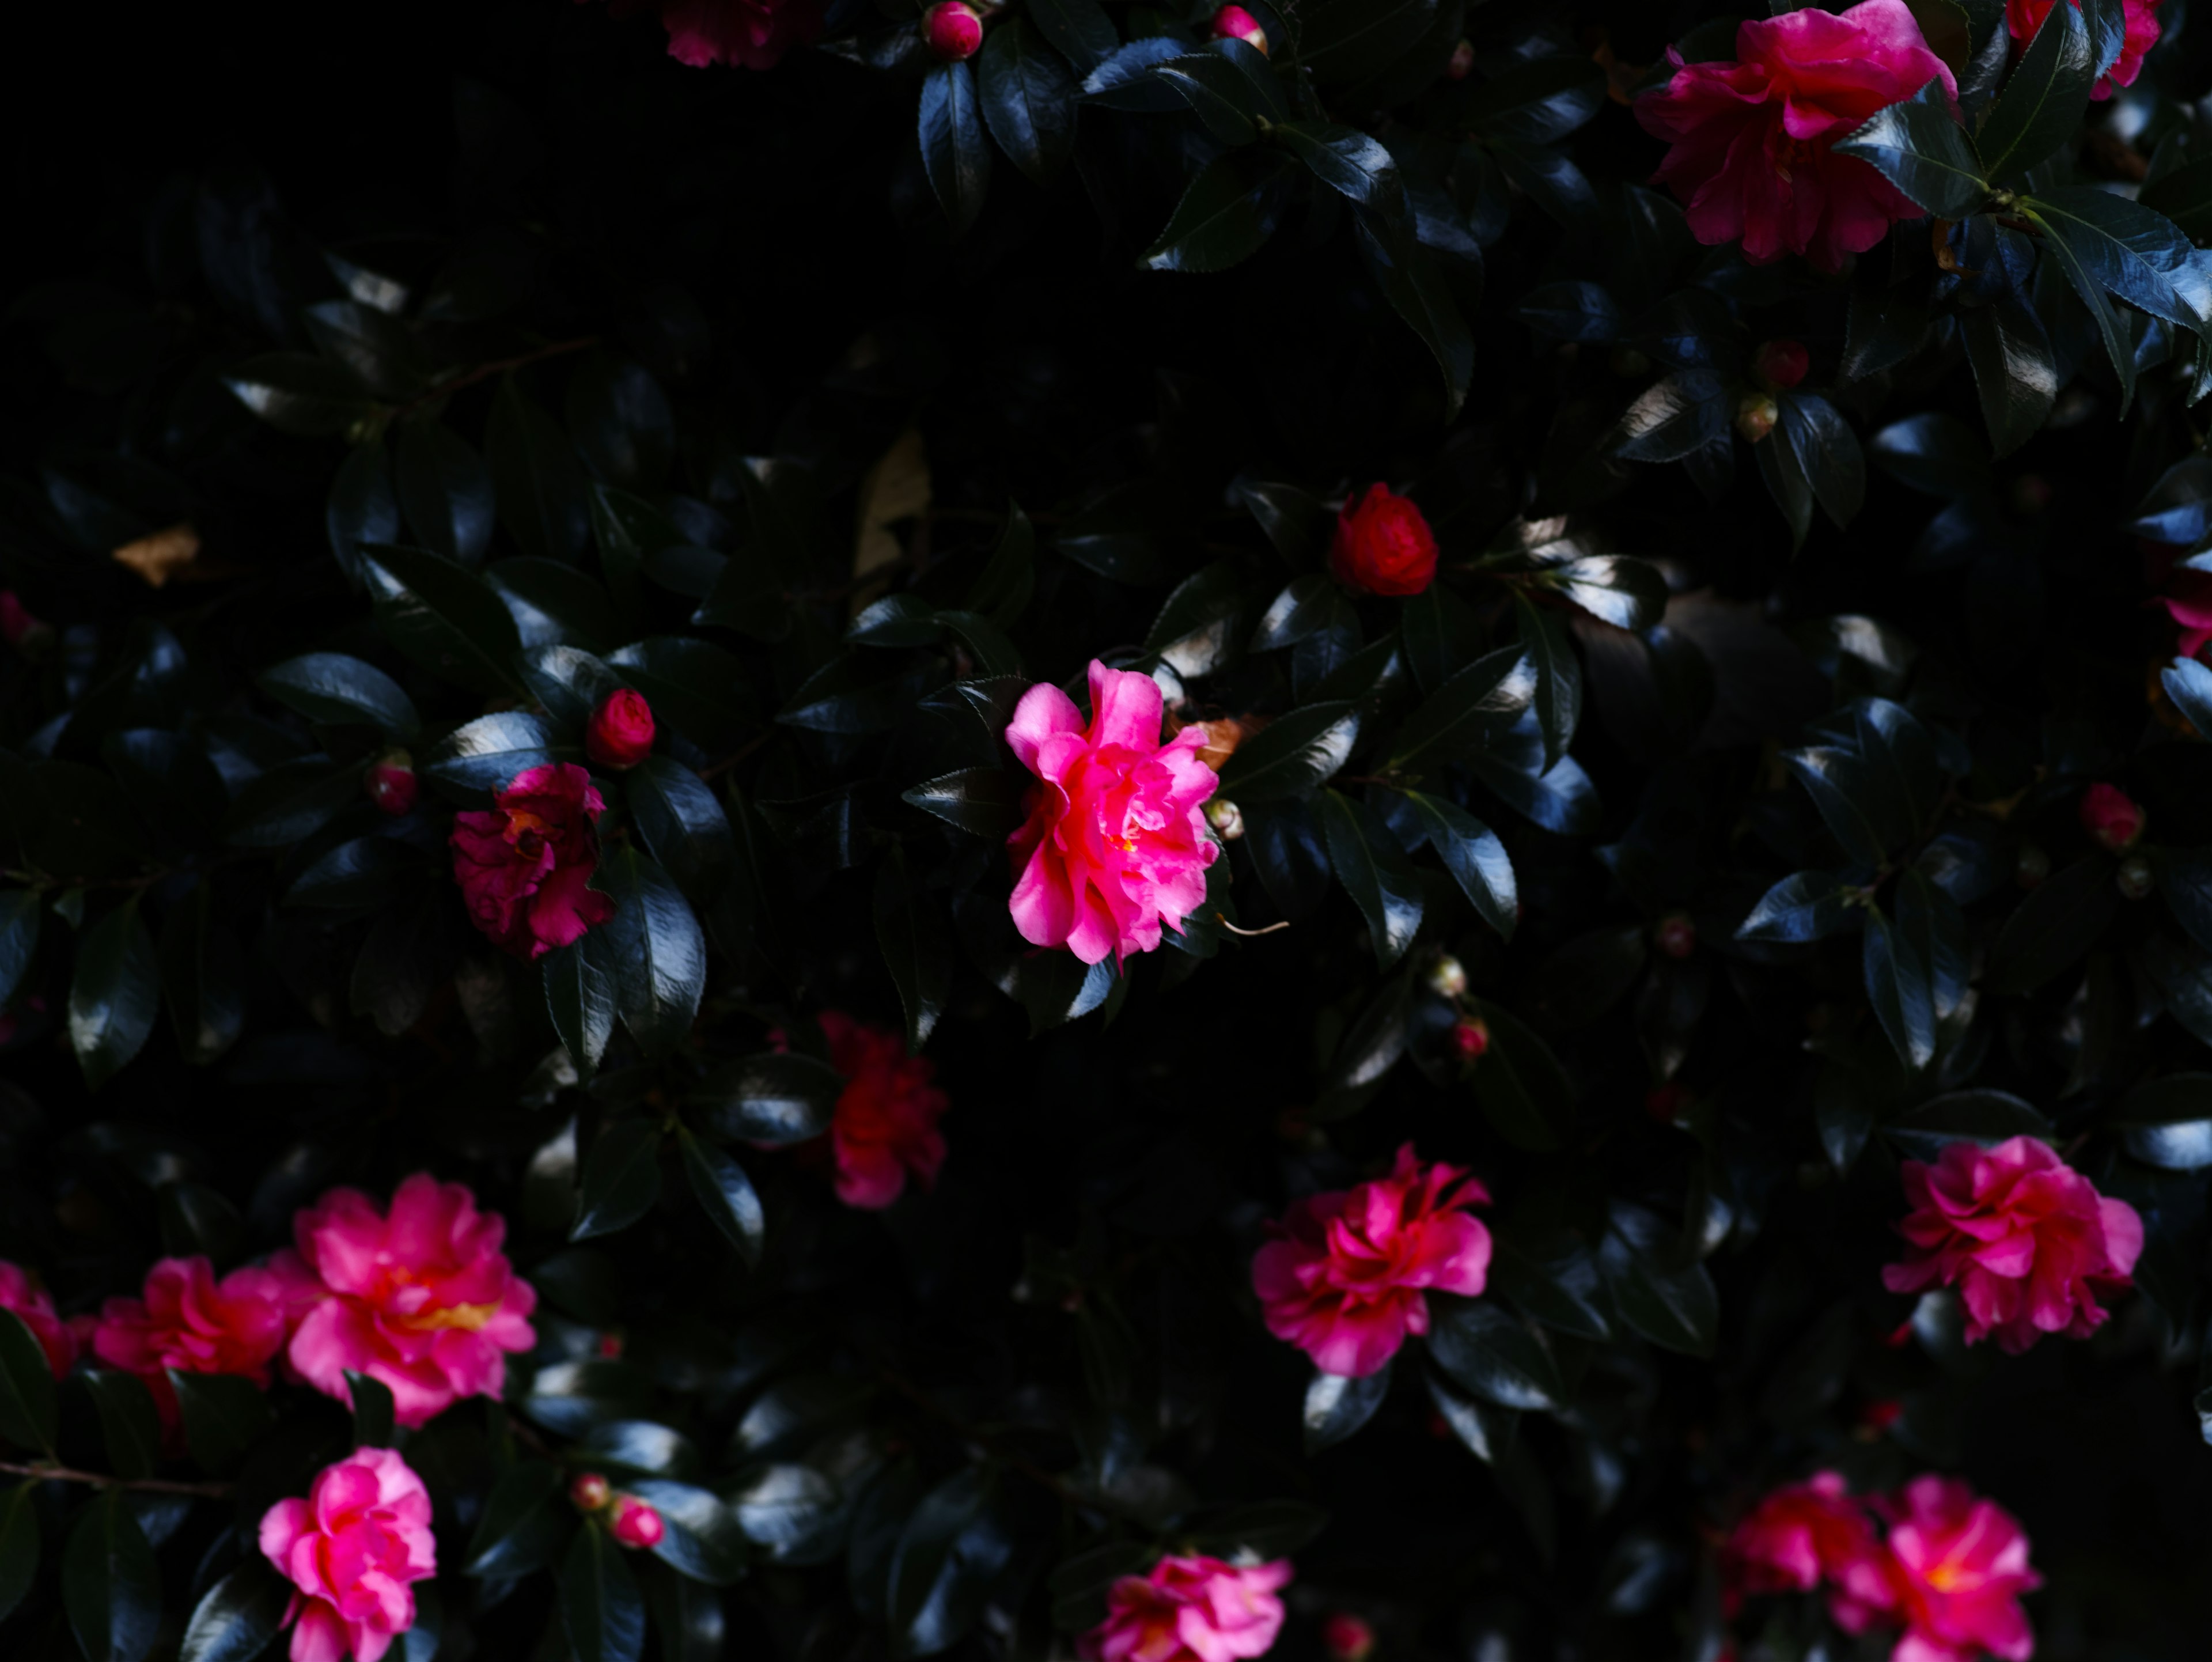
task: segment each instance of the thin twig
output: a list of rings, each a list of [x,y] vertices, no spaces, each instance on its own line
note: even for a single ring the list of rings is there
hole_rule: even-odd
[[[0,1461],[0,1473],[35,1479],[77,1482],[100,1488],[115,1488],[131,1491],[173,1494],[212,1499],[228,1499],[236,1492],[234,1484],[219,1482],[195,1483],[155,1478],[125,1479],[109,1475],[86,1472],[50,1463],[21,1464]]]
[[[529,365],[541,360],[594,347],[599,344],[599,337],[594,336],[551,343],[515,356],[481,365],[452,380],[431,387],[391,409],[392,418],[402,418],[426,405],[445,398],[494,376]]]
[[[714,762],[700,770],[699,776],[703,780],[711,778],[728,770],[762,747],[774,736],[771,729],[763,732],[732,753]]]
[[[1289,928],[1291,925],[1290,920],[1282,920],[1258,929],[1247,929],[1228,921],[1223,913],[1216,911],[1216,921],[1220,926],[1234,934],[1244,938],[1256,938]]]

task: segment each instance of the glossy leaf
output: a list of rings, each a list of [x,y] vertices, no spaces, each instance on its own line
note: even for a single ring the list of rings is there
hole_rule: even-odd
[[[1273,152],[1232,150],[1216,158],[1194,177],[1164,227],[1139,262],[1155,271],[1212,272],[1228,269],[1251,256],[1269,239],[1276,225],[1289,157]]]
[[[678,1132],[679,1153],[690,1189],[711,1221],[751,1266],[759,1262],[765,1235],[764,1209],[743,1166],[724,1151],[699,1141],[687,1129]]]
[[[140,1662],[151,1650],[158,1635],[161,1616],[161,1581],[154,1555],[122,1489],[103,1489],[83,1510],[70,1531],[63,1557],[62,1594],[70,1627],[87,1662]]]
[[[1980,129],[1976,146],[1991,183],[2006,186],[2046,157],[2080,127],[2095,73],[2088,34],[2079,8],[2069,5],[2061,15],[2054,7],[2049,27],[2039,28]]]
[[[11,1309],[0,1309],[0,1439],[22,1450],[52,1450],[56,1434],[58,1407],[54,1381],[45,1351],[24,1320]]]
[[[261,672],[255,682],[264,692],[312,720],[329,723],[368,723],[391,738],[403,742],[413,740],[422,727],[415,707],[404,691],[384,672],[358,659],[336,653],[319,652],[287,660]]]
[[[476,450],[441,421],[416,421],[402,425],[396,447],[398,496],[415,539],[424,549],[468,567],[480,563],[489,545],[495,521],[495,493],[492,475]]]
[[[264,1562],[250,1557],[210,1587],[195,1607],[185,1635],[178,1662],[252,1662],[266,1653],[280,1632],[295,1588]]]
[[[1352,703],[1338,702],[1305,706],[1279,718],[1241,743],[1220,770],[1219,795],[1240,805],[1309,794],[1341,770],[1358,738],[1361,716]]]
[[[1339,879],[1365,919],[1378,967],[1386,970],[1403,954],[1420,927],[1424,903],[1418,876],[1390,832],[1370,807],[1328,788],[1320,795],[1320,814],[1331,863]]]
[[[1966,1141],[1989,1148],[2021,1135],[2048,1139],[2052,1133],[2048,1119],[2023,1099],[1996,1090],[1976,1089],[1950,1093],[1933,1099],[1883,1123],[1882,1133],[1914,1157],[1932,1162],[1950,1143]]]
[[[137,1056],[151,1033],[158,1013],[161,989],[159,962],[135,894],[106,913],[84,936],[71,981],[68,1009],[68,1034],[88,1089],[96,1089]]]
[[[991,154],[975,78],[968,63],[941,63],[930,70],[924,82],[920,108],[919,140],[930,184],[956,234],[966,230],[979,215],[990,180]]]
[[[272,1423],[273,1416],[264,1393],[252,1380],[238,1375],[185,1373],[171,1369],[167,1375],[180,1409],[186,1445],[194,1460],[210,1472],[223,1473],[236,1464]]]
[[[378,624],[392,643],[433,674],[477,691],[501,695],[521,690],[508,667],[521,643],[508,611],[484,580],[437,555],[414,549],[364,545],[361,550],[363,573],[374,604]]]
[[[563,1482],[560,1469],[546,1460],[524,1459],[507,1468],[492,1487],[461,1562],[464,1574],[498,1580],[527,1574],[550,1563],[559,1542]]]
[[[605,852],[592,885],[613,898],[616,911],[605,928],[614,967],[617,1008],[625,1026],[649,1056],[666,1055],[687,1038],[704,990],[707,970],[704,937],[695,913],[671,879],[654,861],[631,848]]]
[[[909,868],[903,848],[893,846],[879,865],[874,887],[873,910],[877,938],[904,1009],[908,1050],[919,1053],[933,1032],[950,995],[953,968],[951,935],[942,903],[926,891]]]
[[[582,1166],[578,1200],[578,1215],[568,1236],[574,1242],[626,1229],[642,1217],[659,1197],[662,1185],[659,1157],[661,1128],[653,1119],[641,1117],[620,1119],[603,1128],[592,1143]]]
[[[1048,46],[1044,37],[1028,18],[1017,16],[987,32],[976,64],[982,115],[994,138],[1013,162],[1034,184],[1048,186],[1067,160],[1074,144],[1078,85],[1063,58]]]
[[[1476,1397],[1510,1409],[1554,1411],[1564,1406],[1566,1391],[1549,1353],[1527,1329],[1492,1302],[1432,1294],[1427,1346],[1437,1366],[1460,1387]]]
[[[18,1483],[0,1496],[0,1622],[4,1622],[19,1606],[35,1582],[43,1545],[34,1500],[37,1486],[34,1481]]]
[[[1371,1419],[1388,1393],[1391,1371],[1386,1367],[1371,1374],[1354,1379],[1317,1371],[1307,1388],[1302,1411],[1304,1450],[1310,1456],[1352,1437]]]
[[[1885,107],[1835,144],[1836,152],[1865,160],[1921,209],[1939,218],[1961,220],[1978,210],[1990,193],[1981,173],[1980,162],[1951,107],[1951,95],[1939,76],[1908,99]]]
[[[620,1548],[603,1527],[589,1524],[576,1531],[557,1573],[557,1604],[562,1627],[577,1662],[638,1662],[642,1654],[647,1629],[646,1607]]]

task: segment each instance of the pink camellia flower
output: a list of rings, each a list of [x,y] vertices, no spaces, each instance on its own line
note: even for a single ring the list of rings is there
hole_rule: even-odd
[[[2089,786],[2078,806],[2080,821],[2098,843],[2112,852],[2122,852],[2132,846],[2141,836],[2146,820],[2142,808],[2117,788],[2102,782]]]
[[[265,1388],[270,1382],[272,1363],[286,1341],[287,1288],[283,1279],[267,1269],[242,1266],[218,1282],[206,1257],[161,1259],[148,1272],[141,1298],[112,1297],[105,1302],[90,1346],[101,1362],[138,1374],[151,1393],[165,1428],[174,1428],[181,1423],[179,1406],[167,1372],[242,1376]]]
[[[1280,1560],[1242,1568],[1208,1556],[1164,1556],[1147,1575],[1120,1577],[1108,1590],[1108,1615],[1102,1624],[1078,1640],[1078,1651],[1084,1662],[1228,1662],[1261,1656],[1272,1647],[1285,1621],[1285,1608],[1276,1594],[1293,1576],[1291,1562]]]
[[[1956,99],[1952,72],[1928,46],[1905,0],[1866,0],[1839,14],[1810,6],[1741,23],[1736,35],[1737,60],[1687,64],[1670,47],[1674,73],[1666,86],[1638,100],[1634,109],[1645,129],[1671,146],[1656,176],[1684,201],[1692,233],[1706,245],[1741,239],[1746,259],[1761,264],[1797,252],[1824,270],[1838,270],[1845,256],[1874,247],[1896,219],[1919,216],[1923,210],[1862,159],[1833,154],[1832,147],[1879,110],[1911,97],[1935,78]]]
[[[23,1321],[40,1346],[55,1378],[64,1377],[76,1360],[80,1348],[77,1334],[58,1316],[49,1295],[33,1282],[28,1272],[13,1263],[0,1259],[0,1307],[13,1313]]]
[[[1882,1272],[1892,1292],[1918,1292],[1936,1285],[1959,1286],[1966,1313],[1966,1338],[1970,1344],[1992,1334],[2008,1353],[2022,1352],[2046,1332],[2085,1338],[2106,1318],[2097,1295],[2127,1288],[2144,1239],[2141,1218],[2128,1203],[2102,1196],[2041,1141],[2022,1135],[1987,1150],[1966,1141],[1946,1146],[1936,1165],[1903,1161],[1900,1175],[1911,1209],[1899,1227],[1909,1246],[1905,1259]]]
[[[1112,670],[1094,660],[1088,673],[1093,715],[1087,728],[1075,704],[1053,685],[1036,685],[1022,696],[1006,734],[1014,755],[1039,781],[1028,793],[1026,823],[1008,839],[1018,875],[1010,905],[1020,935],[1036,947],[1066,947],[1086,965],[1158,947],[1163,925],[1177,928],[1205,900],[1206,871],[1220,852],[1206,831],[1202,807],[1216,788],[1218,776],[1195,756],[1205,738],[1194,725],[1161,743],[1164,701],[1158,685],[1146,674]]]
[[[631,689],[617,689],[599,703],[590,718],[585,735],[585,751],[592,762],[616,770],[625,770],[635,766],[651,753],[657,728],[648,701]]]
[[[1735,1525],[1723,1550],[1723,1603],[1732,1613],[1746,1596],[1812,1591],[1826,1583],[1832,1612],[1844,1630],[1856,1635],[1896,1606],[1888,1559],[1865,1504],[1850,1496],[1842,1475],[1825,1470],[1802,1483],[1787,1485],[1771,1493]]]
[[[1418,504],[1377,482],[1364,495],[1348,497],[1340,509],[1329,554],[1330,570],[1339,581],[1360,593],[1403,598],[1424,593],[1433,581],[1439,551],[1433,533]]]
[[[2120,56],[2106,75],[2099,79],[2090,96],[2096,100],[2110,100],[2117,88],[2130,86],[2137,77],[2145,56],[2160,38],[2161,29],[2156,14],[2160,0],[2123,0],[2124,33]],[[2006,15],[2009,33],[2014,40],[2023,43],[2031,42],[2054,7],[2055,0],[2006,0]],[[2070,0],[2077,11],[2081,0]]]
[[[1917,1478],[1883,1507],[1890,1520],[1888,1541],[1897,1603],[1895,1613],[1906,1632],[1893,1653],[1893,1662],[1981,1662],[1985,1655],[2008,1662],[2027,1662],[2033,1651],[2033,1634],[2017,1599],[2042,1583],[2029,1562],[2029,1542],[2016,1519],[1960,1482],[1931,1475]]]
[[[787,50],[812,42],[822,28],[827,0],[611,0],[611,14],[618,17],[648,8],[657,15],[669,37],[669,55],[688,66],[738,65],[757,70],[773,69]]]
[[[500,1395],[507,1353],[526,1351],[536,1340],[528,1318],[537,1303],[534,1289],[515,1275],[501,1250],[505,1221],[478,1209],[470,1189],[418,1172],[404,1180],[393,1195],[388,1216],[358,1190],[334,1189],[295,1218],[297,1251],[281,1252],[270,1263],[299,1318],[288,1349],[288,1361],[307,1382],[341,1401],[350,1401],[344,1374],[349,1369],[375,1379],[391,1389],[398,1424],[418,1427],[461,1397]]]
[[[830,1044],[831,1063],[847,1081],[835,1108],[830,1136],[837,1196],[848,1206],[872,1209],[888,1207],[902,1193],[909,1172],[927,1188],[933,1187],[947,1148],[936,1123],[950,1105],[946,1093],[933,1085],[933,1064],[927,1059],[908,1056],[898,1035],[863,1025],[841,1012],[823,1011],[818,1022]]]
[[[551,764],[526,770],[495,796],[494,810],[456,813],[452,837],[455,874],[472,921],[485,935],[514,956],[533,960],[553,948],[570,944],[614,914],[612,898],[587,888],[599,853],[593,825],[605,807],[584,768],[570,764]]]
[[[422,1481],[395,1451],[365,1447],[326,1468],[315,1477],[307,1499],[289,1498],[274,1504],[260,1522],[258,1542],[265,1557],[295,1588],[283,1620],[293,1627],[290,1662],[379,1662],[394,1640],[413,1627],[416,1612],[410,1584],[434,1575],[436,1567],[431,1501]]]
[[[1278,1238],[1261,1248],[1253,1263],[1254,1284],[1270,1332],[1305,1349],[1323,1372],[1343,1376],[1370,1376],[1387,1364],[1408,1336],[1428,1331],[1427,1288],[1473,1298],[1483,1293],[1492,1249],[1489,1231],[1463,1208],[1489,1201],[1487,1191],[1461,1168],[1419,1163],[1410,1143],[1401,1148],[1389,1177],[1301,1200],[1288,1209]]]

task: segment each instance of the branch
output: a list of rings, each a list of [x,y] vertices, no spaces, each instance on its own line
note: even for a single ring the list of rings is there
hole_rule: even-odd
[[[155,1478],[125,1479],[108,1475],[85,1472],[52,1463],[16,1464],[0,1460],[0,1473],[40,1480],[77,1482],[98,1488],[114,1488],[130,1491],[172,1494],[209,1499],[228,1499],[235,1493],[235,1485],[224,1482],[196,1483]]]
[[[401,419],[424,405],[453,394],[489,378],[550,357],[589,349],[599,344],[599,337],[592,336],[549,344],[515,356],[483,364],[448,381],[442,382],[391,408],[392,419]]]

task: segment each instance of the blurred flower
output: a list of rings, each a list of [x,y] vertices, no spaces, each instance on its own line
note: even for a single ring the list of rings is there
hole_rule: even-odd
[[[1289,1209],[1273,1239],[1255,1256],[1252,1277],[1269,1331],[1299,1346],[1328,1373],[1357,1377],[1370,1376],[1387,1364],[1407,1336],[1428,1331],[1427,1288],[1472,1297],[1483,1293],[1492,1252],[1490,1231],[1463,1209],[1490,1199],[1486,1190],[1460,1167],[1420,1164],[1409,1143],[1401,1148],[1389,1177],[1300,1200]]]
[[[395,1639],[415,1625],[416,1608],[410,1584],[432,1577],[436,1568],[431,1502],[422,1482],[397,1452],[366,1447],[327,1467],[316,1477],[307,1499],[288,1498],[271,1506],[258,1526],[259,1549],[295,1589],[283,1621],[293,1627],[290,1662],[379,1662]]]
[[[607,1507],[613,1501],[613,1492],[608,1480],[601,1473],[587,1471],[576,1476],[570,1486],[569,1495],[572,1504],[582,1513],[595,1513]]]
[[[2019,1604],[2019,1595],[2042,1585],[2029,1562],[2030,1543],[2016,1519],[1960,1482],[1930,1475],[1917,1478],[1882,1507],[1890,1519],[1888,1540],[1899,1614],[1905,1625],[1905,1635],[1893,1653],[1893,1662],[1981,1662],[1985,1654],[2005,1662],[2027,1662],[2033,1651],[2033,1634]]]
[[[391,1390],[399,1425],[418,1427],[463,1397],[501,1395],[507,1354],[529,1350],[537,1336],[528,1319],[537,1300],[533,1288],[515,1275],[501,1250],[506,1224],[497,1215],[480,1212],[470,1189],[418,1173],[405,1179],[393,1194],[388,1216],[367,1196],[354,1189],[334,1189],[295,1218],[297,1251],[282,1251],[270,1263],[300,1316],[287,1352],[292,1368],[325,1394],[349,1402],[344,1374],[349,1369],[374,1378]]]
[[[49,1294],[34,1284],[28,1272],[13,1263],[0,1259],[0,1308],[12,1312],[22,1320],[43,1349],[52,1373],[58,1379],[65,1374],[76,1359],[80,1345],[77,1334],[58,1317]]]
[[[1346,1611],[1333,1611],[1323,1619],[1321,1632],[1323,1647],[1333,1662],[1365,1662],[1376,1647],[1376,1637],[1371,1625],[1359,1616]]]
[[[827,0],[611,0],[611,15],[619,17],[648,8],[658,15],[669,37],[669,55],[692,68],[724,64],[764,70],[774,68],[787,50],[810,43],[820,32]]]
[[[1082,1662],[1228,1662],[1261,1656],[1272,1647],[1282,1627],[1285,1611],[1276,1592],[1292,1578],[1292,1567],[1286,1560],[1241,1568],[1209,1556],[1165,1556],[1145,1576],[1123,1576],[1110,1585],[1105,1622],[1077,1641]]]
[[[648,701],[634,691],[624,687],[611,693],[599,703],[587,723],[584,744],[586,756],[599,765],[619,771],[635,767],[651,753],[655,734],[655,722]]]
[[[2118,60],[2097,82],[2090,95],[2096,100],[2110,100],[2117,88],[2130,86],[2139,75],[2143,58],[2161,36],[2156,13],[2160,0],[2122,0],[2124,21],[2124,42]],[[2006,17],[2010,34],[2016,41],[2031,42],[2054,7],[2055,0],[2006,0]],[[2071,0],[2077,11],[2081,0]]]
[[[218,1282],[208,1257],[163,1258],[149,1270],[141,1298],[110,1297],[102,1307],[90,1346],[101,1362],[139,1375],[152,1396],[165,1428],[174,1428],[181,1423],[176,1391],[166,1372],[242,1376],[265,1388],[270,1383],[271,1365],[286,1338],[285,1283],[268,1269],[248,1266],[234,1269]]]
[[[1462,38],[1455,46],[1448,64],[1447,74],[1454,81],[1463,80],[1472,72],[1475,56],[1474,48],[1471,40]]]
[[[1751,367],[1753,377],[1767,392],[1789,391],[1802,381],[1809,368],[1809,354],[1802,344],[1793,339],[1775,339],[1764,342],[1753,355]]]
[[[612,898],[586,887],[599,855],[593,825],[605,807],[584,768],[570,764],[550,764],[526,770],[495,796],[494,810],[456,813],[452,835],[455,874],[472,922],[484,934],[513,955],[530,960],[580,939],[589,927],[606,922],[615,912]]]
[[[946,1094],[932,1083],[934,1068],[928,1059],[909,1056],[899,1035],[864,1025],[841,1012],[823,1011],[818,1021],[830,1046],[831,1063],[847,1081],[835,1108],[830,1138],[835,1161],[836,1193],[841,1202],[855,1208],[878,1208],[889,1206],[902,1193],[909,1172],[927,1188],[933,1186],[947,1150],[937,1123],[950,1105]]]
[[[2143,830],[2145,817],[2141,807],[2119,789],[2107,783],[2091,784],[2082,795],[2078,810],[2081,823],[2102,846],[2117,854],[2134,845]]]
[[[1340,510],[1329,556],[1331,573],[1344,585],[1358,592],[1387,596],[1409,596],[1423,593],[1432,582],[1438,557],[1437,545],[1424,514],[1411,499],[1395,494],[1383,484],[1375,483],[1363,496],[1348,497]]]
[[[1893,1604],[1886,1555],[1866,1505],[1850,1496],[1843,1476],[1824,1470],[1806,1481],[1773,1490],[1735,1526],[1722,1551],[1723,1600],[1732,1612],[1746,1596],[1810,1591],[1826,1584],[1832,1612],[1848,1632],[1859,1633]]]
[[[1164,702],[1158,686],[1147,675],[1110,669],[1094,660],[1089,671],[1092,715],[1087,728],[1073,701],[1049,683],[1034,685],[1021,697],[1006,736],[1016,757],[1040,782],[1029,791],[1026,823],[1008,839],[1018,876],[1009,906],[1018,930],[1033,946],[1067,947],[1086,965],[1158,947],[1163,927],[1178,928],[1206,898],[1206,871],[1220,850],[1206,831],[1202,807],[1216,788],[1216,775],[1196,758],[1201,735],[1188,728],[1164,746],[1159,740]]]
[[[1966,1141],[1949,1144],[1934,1166],[1906,1160],[1899,1170],[1911,1210],[1900,1227],[1908,1247],[1905,1260],[1884,1269],[1884,1284],[1893,1293],[1917,1292],[1936,1285],[1959,1287],[1966,1314],[1966,1339],[1971,1344],[1993,1334],[2007,1352],[2022,1352],[2046,1332],[2085,1338],[2106,1318],[2097,1295],[2126,1289],[2144,1238],[2140,1216],[2125,1202],[2105,1197],[2040,1141],[2021,1135],[1987,1150]]]
[[[1685,203],[1691,232],[1704,244],[1742,240],[1745,258],[1760,264],[1797,252],[1826,271],[1881,240],[1893,220],[1920,217],[1923,210],[1863,160],[1834,155],[1832,146],[1881,109],[1911,97],[1934,78],[1956,100],[1952,73],[1926,44],[1905,0],[1866,0],[1838,15],[1813,6],[1742,22],[1735,37],[1736,60],[1686,64],[1670,48],[1674,75],[1664,88],[1639,98],[1633,107],[1645,130],[1671,145],[1656,175]]]
[[[23,649],[35,632],[50,633],[49,626],[27,610],[13,590],[0,590],[0,640],[10,646]]]
[[[1462,1017],[1454,1023],[1449,1034],[1449,1041],[1455,1054],[1463,1061],[1472,1062],[1486,1054],[1490,1046],[1491,1038],[1486,1024],[1475,1017]]]

